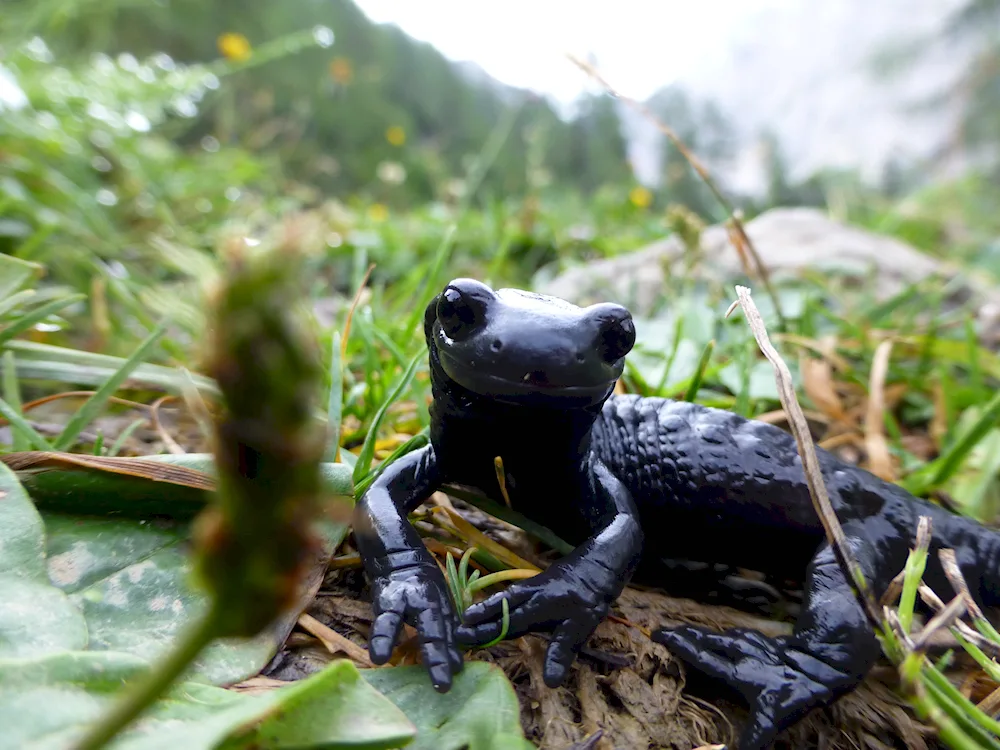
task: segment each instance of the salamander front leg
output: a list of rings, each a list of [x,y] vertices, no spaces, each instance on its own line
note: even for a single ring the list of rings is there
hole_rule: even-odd
[[[690,626],[654,631],[653,640],[664,645],[689,666],[730,685],[742,695],[750,707],[750,716],[737,744],[739,750],[762,750],[771,746],[778,734],[804,717],[812,708],[829,702],[857,686],[875,663],[880,653],[879,643],[828,545],[824,545],[810,564],[806,586],[807,604],[790,637],[771,638],[749,629],[733,629],[721,634]],[[852,545],[869,581],[876,561],[871,546],[854,536]]]

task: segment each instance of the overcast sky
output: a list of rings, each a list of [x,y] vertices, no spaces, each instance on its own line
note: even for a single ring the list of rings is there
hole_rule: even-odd
[[[495,78],[510,85],[529,88],[567,103],[587,86],[586,75],[564,58],[567,51],[582,57],[593,52],[603,74],[625,94],[644,99],[671,81],[689,64],[719,48],[745,15],[767,7],[789,4],[797,0],[617,0],[614,4],[597,0],[405,0],[355,0],[373,21],[394,23],[411,36],[431,43],[450,59],[474,61]]]

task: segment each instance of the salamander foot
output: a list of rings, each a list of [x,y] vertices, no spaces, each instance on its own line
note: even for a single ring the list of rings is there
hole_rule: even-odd
[[[827,703],[858,684],[864,674],[845,672],[804,650],[796,637],[770,638],[750,629],[734,629],[721,634],[686,625],[675,629],[661,629],[653,633],[653,640],[664,645],[689,666],[728,684],[740,693],[750,708],[750,717],[736,745],[729,750],[763,750],[770,747],[779,733],[802,718],[814,707]],[[852,654],[845,653],[847,663],[856,662]]]

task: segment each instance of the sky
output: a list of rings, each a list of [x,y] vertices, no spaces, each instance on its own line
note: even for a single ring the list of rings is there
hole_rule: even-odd
[[[725,40],[747,14],[769,7],[786,5],[796,0],[618,0],[613,4],[596,0],[477,0],[355,0],[375,23],[393,22],[412,37],[431,43],[450,59],[473,61],[501,82],[546,94],[563,103],[569,103],[580,93],[593,87],[583,72],[565,58],[567,51],[585,59],[592,54],[602,74],[622,93],[643,100],[663,86],[670,84],[688,65],[696,64],[702,56],[725,47]]]

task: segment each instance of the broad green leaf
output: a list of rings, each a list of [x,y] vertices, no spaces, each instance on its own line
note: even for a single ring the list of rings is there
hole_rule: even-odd
[[[208,599],[191,580],[191,562],[187,547],[188,519],[202,509],[210,494],[177,485],[81,467],[45,468],[23,472],[35,502],[42,507],[48,535],[46,561],[48,581],[68,595],[85,619],[91,649],[125,652],[152,661],[170,647],[183,628],[207,610]],[[201,654],[188,678],[229,685],[257,673],[274,654],[290,624],[284,620],[254,639],[219,640]],[[342,464],[324,464],[321,470],[328,493],[342,499],[351,493],[350,470]],[[347,534],[347,524],[326,518],[315,525],[325,549],[332,553]],[[148,457],[212,474],[215,466],[210,454]],[[169,521],[159,514],[180,518]]]
[[[6,465],[0,463],[0,574],[26,578],[41,582],[46,581],[45,566],[45,546],[44,527],[40,515],[15,475]]]
[[[407,743],[417,734],[417,728],[403,712],[363,679],[356,667],[348,660],[337,660],[317,674],[282,689],[281,710],[263,721],[239,743],[239,747],[292,748],[322,747],[333,748],[395,748]],[[226,750],[230,750],[238,744],[234,742],[226,745]]]
[[[153,662],[170,649],[183,630],[207,611],[210,599],[191,582],[191,561],[184,544],[186,529],[178,529],[172,542],[149,555],[134,561],[121,559],[125,565],[72,594],[70,599],[83,613],[90,632],[90,649],[126,652]],[[277,647],[270,633],[266,632],[255,638],[217,641],[203,651],[195,663],[188,677],[216,684],[231,684],[256,674],[273,655]],[[73,556],[85,559],[97,557],[109,543],[119,547],[127,545],[124,538],[130,535],[143,536],[139,521],[122,521],[116,530],[119,538],[111,542],[109,530],[79,534],[83,538],[73,543]]]
[[[67,598],[65,594],[48,584],[7,574],[1,574],[0,582],[0,658],[18,658],[38,656],[67,650],[84,648],[87,643],[87,626],[79,611]]]
[[[750,371],[748,398],[755,400],[779,401],[773,366],[768,361],[759,361],[754,363]],[[743,388],[743,363],[733,361],[717,372],[718,380],[734,394],[739,394]],[[796,375],[796,365],[792,362],[789,367],[794,379]]]
[[[63,593],[48,583],[45,566],[45,538],[41,517],[12,472],[0,463],[0,658],[34,656],[65,649],[83,648],[87,642],[87,631],[84,619]]]
[[[402,746],[415,730],[396,707],[359,678],[357,670],[349,662],[338,662],[327,669],[289,687],[258,694],[241,693],[193,682],[180,683],[110,744],[108,750],[212,750],[223,746],[228,750],[257,747],[258,725],[271,741],[265,746],[275,750],[321,748],[378,748]],[[144,676],[151,666],[141,658],[116,652],[77,652],[63,653],[39,659],[0,660],[0,750],[69,750],[85,728],[112,705],[126,682]]]
[[[523,750],[535,747],[524,738],[519,717],[519,704],[513,688],[500,668],[484,662],[468,662],[456,677],[449,692],[441,695],[432,689],[423,666],[375,669],[362,672],[368,682],[401,709],[418,728],[417,738],[408,748],[420,750],[496,750],[511,748]]]
[[[131,566],[141,563],[166,547],[179,544],[184,535],[184,528],[175,522],[163,520],[145,522],[132,519],[77,516],[46,512],[44,517],[47,534],[47,565],[49,581],[67,594],[73,594]]]

